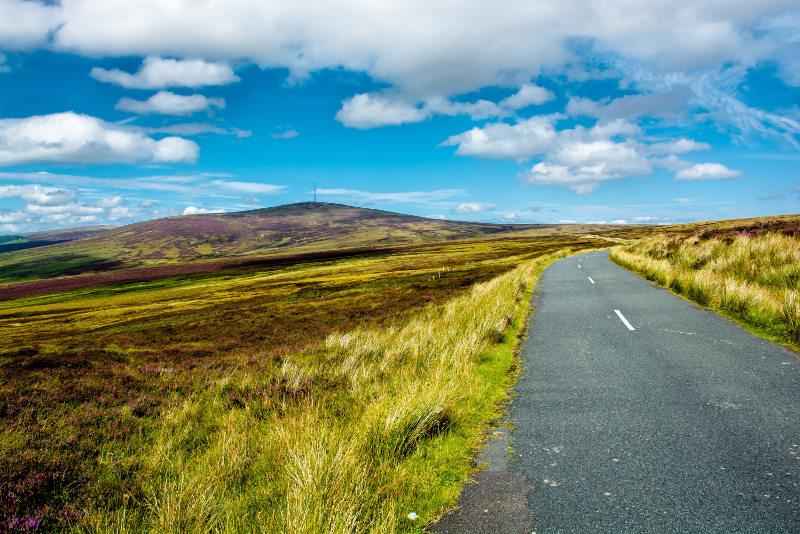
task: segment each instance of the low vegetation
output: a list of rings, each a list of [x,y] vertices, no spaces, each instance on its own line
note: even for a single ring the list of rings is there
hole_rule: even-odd
[[[17,299],[0,304],[0,532],[411,532],[440,513],[452,502],[469,470],[469,455],[507,386],[515,328],[519,328],[527,292],[537,271],[557,250],[603,245],[598,242],[567,237],[547,240],[461,241],[393,254],[275,266],[247,271],[201,273],[147,282],[105,286]],[[421,516],[416,522],[406,518],[411,511]]]
[[[639,273],[648,279],[669,288],[703,306],[713,308],[738,319],[777,340],[789,343],[796,347],[800,344],[800,220],[759,223],[731,229],[709,229],[689,235],[659,235],[612,249],[611,259],[622,266]]]

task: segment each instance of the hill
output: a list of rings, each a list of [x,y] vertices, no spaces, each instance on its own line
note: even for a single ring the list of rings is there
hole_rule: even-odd
[[[610,231],[616,225],[527,225],[497,224],[436,220],[379,210],[324,203],[299,203],[275,207],[234,213],[179,216],[153,220],[115,228],[86,238],[35,249],[0,254],[0,283],[131,268],[183,264],[193,262],[231,258],[296,255],[343,249],[383,248],[464,239],[479,239],[503,237],[536,237]]]
[[[92,236],[117,228],[117,226],[107,225],[98,225],[82,227],[61,229],[37,232],[14,234],[0,235],[0,253],[39,247],[81,239]]]

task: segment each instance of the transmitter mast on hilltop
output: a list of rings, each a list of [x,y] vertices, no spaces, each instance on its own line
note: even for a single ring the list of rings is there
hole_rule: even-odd
[[[314,180],[314,200],[315,204],[317,202],[316,193],[316,183]]]

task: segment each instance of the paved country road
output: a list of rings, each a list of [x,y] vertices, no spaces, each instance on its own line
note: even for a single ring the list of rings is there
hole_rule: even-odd
[[[430,529],[439,532],[611,533],[622,532],[663,533],[800,532],[800,358],[795,352],[757,337],[715,313],[701,309],[608,261],[607,252],[594,252],[562,259],[545,269],[536,298],[540,300],[522,356],[525,367],[510,412],[513,459],[501,458],[501,467],[478,474],[485,483],[466,486],[461,508]]]

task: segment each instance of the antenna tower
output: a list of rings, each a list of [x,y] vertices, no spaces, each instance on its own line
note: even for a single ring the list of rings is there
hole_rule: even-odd
[[[316,193],[316,182],[314,182],[314,200],[315,204],[317,202]]]

